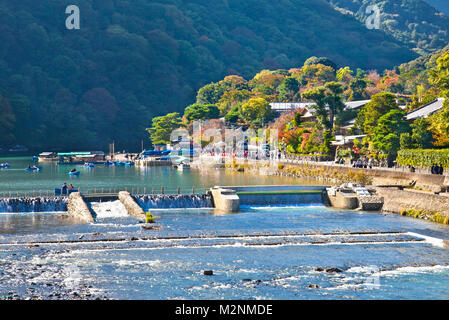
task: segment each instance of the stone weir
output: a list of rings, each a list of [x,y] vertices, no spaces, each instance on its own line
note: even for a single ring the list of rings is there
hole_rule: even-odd
[[[147,211],[151,209],[165,209],[188,208],[214,208],[211,194],[180,194],[178,195],[134,195],[133,198],[135,199],[139,206],[143,208],[143,210]]]
[[[68,197],[12,197],[10,198],[0,198],[0,212],[5,213],[16,213],[39,212],[62,212],[67,211],[67,207]]]
[[[318,205],[327,204],[326,190],[326,186],[312,186],[278,185],[276,186],[231,186],[215,187],[211,189],[215,206],[215,208],[225,211],[238,211],[240,206],[244,205],[259,206],[294,205]]]

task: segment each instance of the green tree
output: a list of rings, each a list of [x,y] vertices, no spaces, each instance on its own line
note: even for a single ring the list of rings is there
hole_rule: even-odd
[[[241,116],[246,122],[253,123],[257,122],[257,124],[267,123],[274,118],[274,115],[270,105],[264,98],[252,98],[247,102],[242,105],[241,110]]]
[[[224,86],[218,83],[211,83],[199,89],[196,100],[197,104],[204,104],[202,105],[214,104],[218,103],[220,99],[224,92]]]
[[[284,102],[292,101],[299,90],[299,83],[296,79],[292,77],[289,77],[284,79],[277,89],[278,96],[281,102],[282,101],[286,101]]]
[[[184,117],[190,122],[197,120],[201,120],[214,119],[218,118],[220,114],[220,112],[217,106],[215,105],[210,105],[192,104],[186,108],[184,113]]]
[[[225,119],[228,123],[232,124],[236,124],[240,118],[240,111],[241,105],[236,105],[225,115]]]
[[[15,138],[13,134],[12,134],[15,123],[16,120],[11,107],[8,100],[0,95],[0,146],[6,147],[14,142]]]
[[[365,80],[356,78],[351,81],[349,86],[351,91],[350,98],[349,96],[349,101],[353,101],[362,100],[366,98],[365,90],[367,87],[367,83]]]
[[[399,109],[397,105],[395,96],[390,93],[380,93],[371,97],[371,101],[364,106],[359,112],[357,116],[356,124],[362,131],[364,134],[371,135],[377,126],[380,117],[386,114],[392,110]]]
[[[146,129],[150,135],[151,140],[153,144],[166,144],[170,143],[170,136],[173,131],[174,130],[182,126],[182,120],[180,117],[179,113],[168,113],[170,114],[153,118],[152,127]]]
[[[332,69],[337,70],[337,66],[336,65],[333,61],[326,57],[318,57],[312,56],[305,61],[304,66],[315,65],[321,64],[327,66],[331,67]]]
[[[431,124],[429,128],[433,131],[435,140],[434,145],[439,146],[449,146],[449,52],[446,52],[437,59],[437,66],[429,71],[430,76],[429,79],[430,82],[438,87],[442,90],[445,97],[444,105],[442,110],[430,116],[429,120]]]
[[[428,120],[424,118],[422,118],[414,121],[411,125],[412,131],[411,138],[414,145],[414,148],[425,149],[429,148],[432,146],[433,140],[432,133],[430,129],[429,130],[430,125]]]
[[[353,74],[353,70],[352,70],[347,66],[343,68],[338,69],[336,74],[336,78],[338,81],[348,83],[350,79],[352,74]]]
[[[311,100],[316,103],[316,113],[317,117],[322,124],[329,130],[333,130],[334,126],[335,119],[338,113],[342,111],[345,106],[342,101],[343,85],[337,82],[328,82],[323,86],[313,89],[307,91],[303,93],[303,97]]]
[[[374,128],[372,138],[373,145],[376,150],[382,153],[387,154],[390,156],[395,155],[400,148],[400,140],[401,134],[410,132],[410,126],[405,117],[406,113],[400,109],[394,109],[379,118],[378,125]]]

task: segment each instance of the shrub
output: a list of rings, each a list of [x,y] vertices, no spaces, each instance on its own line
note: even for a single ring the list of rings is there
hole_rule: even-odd
[[[145,219],[146,223],[154,223],[154,218],[152,214],[151,215],[150,211],[149,211],[145,213]]]
[[[405,149],[399,151],[397,159],[398,164],[403,165],[412,165],[416,167],[429,167],[436,163],[448,169],[449,165],[449,149],[442,149],[438,150],[434,149]]]

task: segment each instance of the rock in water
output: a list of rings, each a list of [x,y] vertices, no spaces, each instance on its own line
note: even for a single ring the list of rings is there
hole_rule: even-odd
[[[157,229],[155,225],[151,223],[146,223],[142,225],[141,228],[145,230],[150,230]]]
[[[335,267],[331,267],[333,268],[326,268],[325,272],[326,271],[328,273],[339,273],[343,272],[343,270],[339,268]]]
[[[211,270],[206,270],[202,273],[207,276],[212,276],[213,275],[213,271]]]

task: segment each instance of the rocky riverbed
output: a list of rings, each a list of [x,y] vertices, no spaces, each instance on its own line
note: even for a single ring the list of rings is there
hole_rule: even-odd
[[[82,280],[83,276],[77,266],[63,265],[52,263],[48,263],[49,260],[57,261],[58,255],[63,254],[69,250],[53,250],[43,249],[36,245],[27,248],[27,252],[16,253],[12,251],[0,252],[0,300],[103,300],[108,299],[108,295]]]

